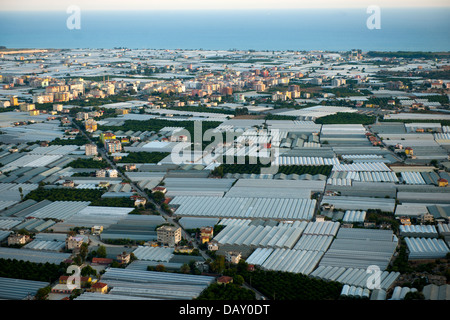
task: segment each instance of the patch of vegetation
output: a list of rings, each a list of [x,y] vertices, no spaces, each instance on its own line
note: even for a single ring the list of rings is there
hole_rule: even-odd
[[[12,278],[19,279],[39,281],[48,282],[52,282],[58,279],[62,275],[64,274],[67,268],[67,264],[61,263],[60,265],[48,263],[36,263],[32,262],[13,259],[8,259],[0,258],[0,277]]]
[[[64,167],[80,168],[84,168],[103,169],[107,167],[108,167],[108,163],[104,160],[99,160],[101,161],[90,159],[92,158],[80,158],[71,162]]]
[[[143,151],[145,152],[131,152],[126,156],[119,160],[120,163],[157,163],[169,155],[171,154],[167,152],[147,152]]]
[[[230,115],[234,114],[234,111],[227,109],[218,108],[214,107],[196,106],[186,106],[182,107],[176,107],[164,108],[168,110],[173,110],[191,112],[196,112],[213,113],[230,114]]]
[[[252,286],[271,300],[336,300],[339,298],[343,285],[341,283],[310,278],[306,275],[279,271],[264,271],[258,269],[252,272],[244,272],[242,273],[247,283],[251,283]]]
[[[82,189],[60,188],[46,188],[40,187],[28,193],[24,198],[24,200],[31,199],[39,202],[43,200],[58,201],[95,201],[100,199],[105,190],[97,189]]]
[[[315,122],[319,124],[360,124],[367,125],[375,123],[376,117],[374,116],[368,116],[363,114],[338,112],[339,113],[318,118]]]
[[[248,289],[244,288],[239,285],[231,283],[225,285],[214,283],[207,287],[195,300],[256,300],[254,292]]]
[[[261,168],[265,168],[270,167],[270,165],[254,164],[221,164],[220,166],[215,168],[211,173],[212,175],[222,177],[228,173],[251,174],[261,174]],[[277,173],[282,173],[287,175],[294,174],[300,175],[304,174],[308,174],[313,175],[320,174],[324,175],[328,177],[332,169],[332,165],[309,166],[293,165],[291,166],[279,166]]]
[[[350,88],[344,87],[339,87],[337,88],[329,88],[323,89],[323,92],[335,94],[334,95],[337,97],[343,97],[360,96],[364,96],[364,94]]]
[[[57,138],[50,142],[49,145],[74,145],[81,146],[90,143],[88,139],[84,136],[80,135],[76,135],[74,138],[66,139]]]
[[[131,199],[127,197],[117,197],[119,198],[113,197],[115,198],[102,198],[96,199],[91,202],[90,206],[95,206],[114,207],[134,207],[134,200]]]
[[[376,57],[399,58],[407,58],[412,59],[423,58],[428,59],[443,58],[447,58],[450,56],[450,52],[434,52],[412,51],[393,51],[389,52],[381,51],[370,51],[366,53],[366,56],[371,57]]]
[[[267,120],[295,120],[298,118],[295,116],[280,115],[268,113],[265,117],[264,119]]]
[[[194,121],[181,120],[179,121],[168,120],[158,119],[150,119],[145,121],[133,120],[126,120],[124,124],[120,128],[124,131],[154,131],[156,132],[160,130],[165,127],[171,127],[175,126],[180,127],[184,127],[189,133],[191,137],[191,141],[194,134]],[[201,121],[202,131],[202,136],[206,130],[215,128],[222,123],[218,121]],[[112,126],[98,126],[98,129],[104,131],[113,131],[117,130],[117,127]]]

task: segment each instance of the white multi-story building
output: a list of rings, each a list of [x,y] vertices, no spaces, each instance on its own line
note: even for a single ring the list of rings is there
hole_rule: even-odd
[[[98,154],[97,145],[93,144],[86,144],[85,147],[85,155],[91,156],[92,155],[96,156]]]

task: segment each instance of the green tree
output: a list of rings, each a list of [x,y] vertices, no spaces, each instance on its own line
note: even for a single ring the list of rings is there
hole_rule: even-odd
[[[80,248],[80,250],[79,254],[83,261],[85,261],[88,254],[88,245],[87,243],[83,243]]]
[[[82,268],[81,272],[81,276],[91,276],[89,275],[97,276],[97,271],[93,268],[90,266],[88,265],[83,268]]]
[[[236,275],[233,279],[233,283],[235,283],[237,285],[242,285],[244,283],[244,279],[243,276],[242,276],[238,274],[239,275]]]
[[[97,257],[102,258],[106,258],[107,253],[106,252],[106,247],[102,245],[100,245],[97,250]]]
[[[156,264],[155,271],[161,272],[165,272],[166,270],[165,266],[162,264],[158,264],[157,266]]]
[[[157,191],[151,194],[152,199],[157,203],[160,204],[164,201],[165,197],[165,194],[163,192]]]
[[[216,259],[210,264],[212,271],[218,273],[222,273],[225,268],[225,257],[222,255],[217,255]]]
[[[41,288],[39,289],[36,294],[35,297],[36,300],[46,300],[48,299],[48,295],[51,291],[51,287],[49,286],[45,286],[47,287]]]
[[[404,300],[424,300],[425,298],[422,292],[417,291],[415,292],[409,292],[405,295]]]
[[[185,274],[191,273],[190,272],[190,266],[187,264],[185,263],[181,266],[180,271]]]

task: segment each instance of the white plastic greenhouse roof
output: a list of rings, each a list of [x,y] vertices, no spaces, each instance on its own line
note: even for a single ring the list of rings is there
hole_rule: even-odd
[[[172,248],[153,247],[143,246],[139,246],[138,248],[133,251],[133,253],[136,257],[136,258],[140,260],[144,260],[163,261],[168,262],[173,256],[174,249]]]
[[[277,226],[249,225],[244,223],[228,225],[213,239],[221,244],[253,246],[260,247],[285,248],[292,248],[299,238],[307,223],[304,221],[297,221],[292,224],[281,224]]]
[[[53,252],[45,251],[45,252],[33,250],[25,249],[24,248],[20,249],[0,247],[0,258],[9,259],[14,259],[18,260],[34,262],[39,263],[44,263],[48,262],[50,263],[59,264],[65,260],[70,258],[71,254],[65,253]]]
[[[401,172],[401,175],[406,184],[426,184],[420,172]]]
[[[32,297],[36,294],[39,289],[45,287],[49,285],[49,283],[38,281],[17,279],[11,278],[6,278],[0,277],[0,299],[15,300],[22,300],[26,298],[30,293]]]
[[[381,209],[380,210],[388,212],[394,212],[395,206],[395,199],[379,198],[366,197],[346,196],[324,196],[322,200],[322,204],[326,204],[326,203],[334,205],[337,209],[356,210]]]
[[[29,154],[50,155],[65,155],[79,149],[79,146],[75,145],[51,145],[53,146],[43,147],[38,147],[29,152]]]
[[[274,165],[313,165],[317,166],[322,165],[338,165],[340,161],[336,158],[311,157],[288,156],[281,156],[277,158],[276,158],[274,162]]]
[[[62,157],[62,155],[49,155],[29,154],[25,154],[25,155],[18,159],[7,164],[5,167],[41,167],[46,166],[54,162]]]
[[[34,240],[24,246],[24,248],[29,249],[36,250],[57,251],[59,251],[65,247],[65,242],[57,241],[36,240]]]
[[[301,250],[316,251],[320,251],[324,252],[327,251],[333,240],[333,236],[329,235],[305,235],[304,233],[292,249]]]
[[[347,210],[344,215],[343,220],[345,222],[356,222],[360,223],[364,222],[366,215],[366,211]]]
[[[91,203],[87,201],[55,201],[44,207],[33,212],[28,214],[27,217],[44,218],[51,218],[55,219],[64,220],[78,213],[85,208]]]
[[[332,236],[336,235],[338,231],[340,226],[340,222],[324,221],[317,221],[313,222],[309,222],[303,233],[303,234],[308,235],[332,235]]]
[[[10,230],[14,227],[22,222],[22,219],[18,218],[0,218],[0,230]]]
[[[321,265],[311,273],[310,276],[315,278],[332,281],[336,281],[351,286],[356,286],[364,288],[368,288],[368,281],[372,273],[368,273],[366,268],[351,268],[332,266],[323,266]],[[380,275],[380,289],[386,290],[390,288],[400,274],[399,272],[393,272],[383,271]]]
[[[150,282],[164,284],[168,285],[171,284],[186,284],[197,286],[206,286],[213,282],[215,278],[210,276],[196,275],[187,274],[171,273],[151,271],[143,271],[126,269],[116,268],[107,268],[105,272],[102,277],[102,281],[109,280],[123,281],[132,282],[140,282],[145,283]]]
[[[402,234],[406,233],[417,234],[424,234],[433,235],[437,236],[438,234],[435,226],[431,225],[400,225],[400,233]]]
[[[430,238],[418,238],[404,237],[405,240],[408,247],[409,252],[409,259],[433,259],[442,258],[446,256],[450,251],[444,240],[440,239]]]
[[[438,223],[438,227],[439,233],[450,233],[450,228],[449,224],[440,223],[439,225]]]
[[[133,208],[123,207],[115,207],[93,206],[86,206],[86,207],[79,211],[77,215],[88,215],[88,216],[92,215],[96,216],[103,215],[108,216],[112,215],[125,216],[130,212],[133,211]]]
[[[169,205],[179,205],[175,212],[176,216],[202,216],[232,218],[265,218],[295,220],[310,220],[313,216],[314,210],[316,203],[316,199],[294,199],[272,198],[237,198],[228,197],[224,198],[212,197],[198,197],[180,196],[174,198]]]
[[[343,164],[335,164],[333,167],[333,171],[372,171],[370,172],[377,171],[391,171],[389,167],[387,167],[385,163],[381,162],[376,162],[372,163],[370,162],[366,163],[362,162],[361,163]]]
[[[261,265],[262,269],[269,270],[282,271],[295,273],[299,273],[307,275],[311,273],[319,262],[322,256],[323,256],[323,252],[319,251],[294,250],[292,249],[274,249],[270,255],[267,258]]]

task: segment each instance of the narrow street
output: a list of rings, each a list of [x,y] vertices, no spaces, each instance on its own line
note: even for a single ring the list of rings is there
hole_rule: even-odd
[[[200,249],[195,241],[190,234],[185,231],[182,226],[175,221],[173,217],[168,214],[156,203],[142,190],[134,183],[130,180],[130,185],[139,195],[143,197],[149,202],[154,204],[158,212],[168,223],[181,228],[182,232],[182,237],[192,244],[199,252],[205,260],[211,258],[205,251]],[[117,170],[122,179],[129,180],[122,172],[118,170],[117,166],[114,162],[110,160],[103,147],[97,150],[105,161],[107,161],[110,167]],[[71,117],[68,117],[72,123],[89,141],[91,143],[95,144],[89,136],[75,123]]]
[[[197,242],[192,238],[190,234],[186,232],[180,224],[174,220],[174,218],[169,215],[142,190],[134,183],[130,181],[131,186],[137,193],[143,197],[149,202],[154,204],[158,212],[168,223],[180,228],[181,228],[182,232],[182,237],[192,244],[194,248],[198,250],[202,257],[206,260],[213,260],[205,251],[199,248]],[[112,168],[117,170],[121,177],[125,180],[130,180],[122,172],[118,170],[117,166],[114,162],[110,160],[103,147],[98,149],[98,153],[99,152],[103,159],[105,159]],[[248,284],[244,283],[243,287],[253,291],[257,300],[262,300],[263,298],[262,294]],[[89,136],[73,121],[71,117],[68,117],[73,125],[90,141],[88,142],[95,144]],[[100,239],[94,239],[96,244],[101,244]]]

